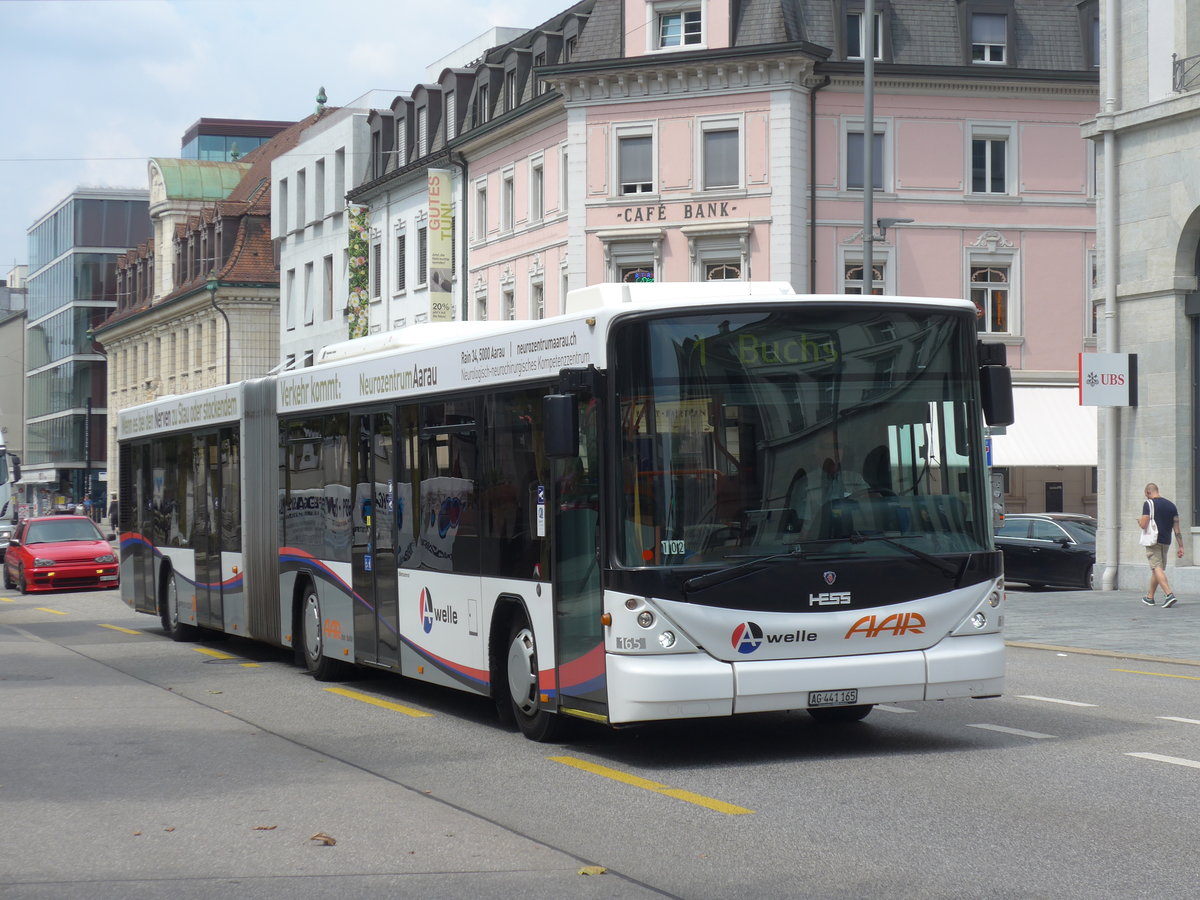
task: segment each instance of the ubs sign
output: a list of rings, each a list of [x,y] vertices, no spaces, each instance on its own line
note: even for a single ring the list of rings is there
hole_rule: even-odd
[[[1107,353],[1079,353],[1079,366],[1080,405],[1116,407],[1137,405],[1137,354]]]

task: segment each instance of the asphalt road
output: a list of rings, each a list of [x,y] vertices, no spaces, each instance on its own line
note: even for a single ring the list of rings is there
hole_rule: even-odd
[[[1005,612],[1012,648],[1006,694],[999,700],[882,706],[861,724],[829,729],[798,713],[667,724],[616,732],[584,728],[565,744],[538,745],[500,729],[483,700],[382,675],[337,685],[318,684],[291,666],[284,653],[242,640],[182,645],[164,639],[154,618],[130,613],[113,592],[0,597],[0,898],[417,897],[426,898],[763,897],[1181,897],[1195,894],[1194,813],[1200,788],[1200,653],[1195,653],[1200,602],[1150,610],[1130,596],[1011,591]],[[1128,649],[1086,646],[1121,639]]]

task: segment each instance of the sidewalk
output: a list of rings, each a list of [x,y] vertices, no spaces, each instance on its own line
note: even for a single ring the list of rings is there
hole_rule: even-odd
[[[1003,635],[1008,644],[1018,646],[1049,646],[1173,660],[1200,666],[1200,596],[1181,595],[1176,605],[1169,609],[1161,607],[1162,592],[1155,607],[1141,603],[1142,591],[1063,591],[1046,589],[1026,590],[1021,586],[1008,588]]]

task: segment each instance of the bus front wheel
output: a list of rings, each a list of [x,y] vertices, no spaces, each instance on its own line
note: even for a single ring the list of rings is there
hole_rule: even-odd
[[[533,741],[546,742],[555,740],[561,730],[562,722],[559,716],[540,708],[538,684],[539,672],[536,640],[532,628],[522,615],[514,621],[510,630],[507,655],[507,683],[513,716],[524,735]]]

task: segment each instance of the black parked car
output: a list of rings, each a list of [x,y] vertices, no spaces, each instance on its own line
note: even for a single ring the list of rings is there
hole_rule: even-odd
[[[1006,582],[1020,582],[1032,587],[1047,585],[1092,589],[1097,523],[1092,516],[1068,513],[1023,513],[1007,515],[996,530],[995,539],[997,547],[1003,551]]]

